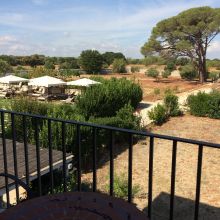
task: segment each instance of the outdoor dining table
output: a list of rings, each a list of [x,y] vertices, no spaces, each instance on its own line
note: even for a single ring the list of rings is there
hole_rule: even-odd
[[[25,201],[3,212],[0,216],[0,220],[103,220],[146,220],[148,219],[145,214],[138,210],[134,205],[127,202],[121,199],[113,197],[99,193],[89,192],[67,192],[53,195],[49,195],[43,196]]]

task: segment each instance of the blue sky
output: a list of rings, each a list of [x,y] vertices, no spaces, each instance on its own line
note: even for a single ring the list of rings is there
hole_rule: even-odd
[[[138,58],[141,57],[140,48],[148,38],[152,29],[159,20],[175,15],[184,10],[189,8],[207,5],[213,7],[220,7],[220,0],[6,0],[0,0],[0,54],[7,54],[17,55],[44,54],[50,56],[78,56],[82,50],[89,49],[96,49],[102,52],[109,51],[122,52],[128,57]],[[217,37],[209,49],[208,57],[212,58],[215,57],[220,58],[220,37]]]

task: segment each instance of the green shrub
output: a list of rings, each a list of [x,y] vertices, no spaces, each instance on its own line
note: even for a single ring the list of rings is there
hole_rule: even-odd
[[[149,119],[150,118],[155,124],[160,125],[167,121],[168,117],[166,112],[166,108],[162,105],[161,104],[157,104],[157,106],[156,106],[151,110],[148,112]]]
[[[54,66],[53,62],[50,61],[46,61],[44,65],[45,68],[48,69],[55,69],[55,64]]]
[[[209,109],[209,104],[208,104],[210,99],[210,95],[203,92],[200,92],[196,95],[190,95],[187,99],[187,104],[189,108],[191,114],[197,116],[207,116]]]
[[[128,179],[124,173],[119,174],[121,175],[114,175],[114,186],[113,184],[114,190],[114,196],[118,198],[127,199],[128,197]],[[139,185],[138,184],[134,184],[132,188],[132,198],[133,198],[139,193],[141,189]],[[108,191],[109,188],[109,184],[106,187]]]
[[[167,78],[171,75],[171,71],[167,69],[163,71],[162,74],[162,78]]]
[[[210,99],[208,101],[208,117],[218,119],[220,119],[220,92],[216,91],[213,91],[210,95]]]
[[[80,113],[84,115],[87,120],[92,116],[95,117],[108,117],[115,116],[117,111],[119,111],[125,104],[130,103],[133,108],[136,109],[139,103],[142,99],[143,94],[140,86],[132,81],[128,80],[124,78],[120,79],[113,78],[109,80],[102,80],[102,84],[91,87],[86,90],[78,99],[76,103]]]
[[[11,103],[11,110],[15,111],[16,112],[21,112],[35,114],[43,115],[43,116],[47,115],[48,109],[52,107],[53,106],[45,103],[44,103],[33,101],[31,101],[26,98],[21,98],[23,99],[14,99]],[[22,116],[16,115],[15,116],[15,124],[16,136],[17,140],[23,140],[23,121]],[[26,126],[28,131],[27,136],[28,141],[33,142],[34,140],[34,131],[35,119],[33,118],[27,117],[26,122]],[[8,138],[11,138],[12,133],[12,129],[9,125],[6,130],[6,135],[7,133]],[[39,120],[38,119],[39,126],[42,126],[43,121]],[[10,121],[9,119],[8,123],[12,123]]]
[[[124,73],[128,72],[126,70],[126,61],[123,59],[114,59],[112,66],[113,72],[116,73]]]
[[[154,68],[151,68],[147,70],[146,74],[148,77],[152,77],[153,78],[158,79],[159,75],[159,71],[158,70]]]
[[[131,69],[132,74],[133,73],[138,72],[140,71],[140,67],[138,66],[132,66]]]
[[[62,76],[68,77],[71,76],[80,76],[80,70],[74,69],[63,69],[59,71],[59,74]]]
[[[166,111],[166,113],[167,115],[172,117],[181,115],[181,112],[179,108],[178,97],[172,93],[168,93],[167,95],[166,93],[164,100],[164,104]]]
[[[214,91],[209,94],[199,92],[197,95],[192,95],[188,97],[187,102],[189,109],[191,114],[197,116],[204,116],[202,117],[209,116],[207,117],[213,118],[220,119],[220,92],[218,91]]]
[[[209,73],[208,74],[208,78],[212,80],[212,82],[214,82],[218,80],[220,76],[219,77],[220,74],[216,72],[211,72]]]
[[[176,65],[175,60],[169,60],[167,63],[166,68],[165,66],[165,70],[167,70],[171,72],[176,69]]]
[[[184,66],[179,69],[180,71],[180,75],[182,79],[192,80],[198,77],[198,73],[193,65],[189,64],[188,64]]]
[[[6,73],[14,71],[13,70],[13,69],[8,62],[5,61],[0,59],[0,76],[2,76]]]
[[[157,65],[155,64],[160,65],[164,65],[166,62],[166,60],[161,57],[157,56],[147,56],[145,59],[144,57],[143,64],[147,66],[154,64]]]
[[[184,66],[190,63],[190,59],[185,57],[180,57],[182,58],[178,58],[176,61],[176,65],[180,66]]]

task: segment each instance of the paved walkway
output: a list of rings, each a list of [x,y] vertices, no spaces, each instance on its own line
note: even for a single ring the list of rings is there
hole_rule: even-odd
[[[157,104],[163,104],[163,100],[159,100],[155,102],[141,102],[139,107],[140,107],[141,111],[140,109],[139,115],[141,116],[142,120],[142,125],[145,126],[150,124],[151,122],[152,124],[152,120],[150,120],[148,116],[148,112],[154,108]],[[198,92],[202,92],[209,93],[212,91],[211,84],[212,86],[212,83],[204,85],[204,88],[197,89],[185,92],[176,95],[179,97],[179,103],[181,108],[183,109],[186,102],[188,96],[194,94],[194,95],[198,93]],[[211,87],[208,87],[209,86]]]

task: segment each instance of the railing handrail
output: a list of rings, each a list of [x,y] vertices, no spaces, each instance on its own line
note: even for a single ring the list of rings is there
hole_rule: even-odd
[[[84,126],[101,129],[111,130],[113,131],[126,133],[130,134],[143,136],[150,137],[167,140],[174,141],[191,144],[196,145],[200,145],[213,148],[217,148],[220,149],[220,144],[208,142],[206,141],[202,141],[186,138],[184,138],[173,136],[158,134],[150,132],[144,131],[136,131],[138,130],[119,128],[110,126],[102,125],[95,124],[87,122],[81,122],[73,120],[68,120],[56,118],[34,114],[28,113],[17,112],[9,110],[0,109],[0,113],[1,112],[18,115],[23,116],[32,117],[41,119],[45,119],[58,122],[64,122],[68,124],[73,124],[77,125]]]

